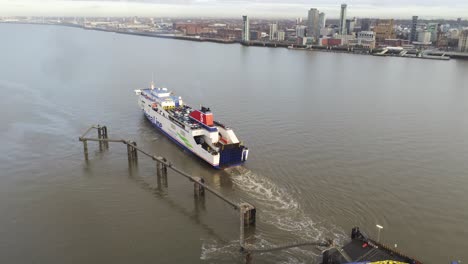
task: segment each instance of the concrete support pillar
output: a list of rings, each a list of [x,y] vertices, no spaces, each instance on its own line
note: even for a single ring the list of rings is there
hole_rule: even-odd
[[[83,140],[84,153],[84,157],[87,162],[88,160],[88,152],[87,141],[85,140]]]
[[[162,174],[167,176],[167,168],[166,164],[161,164],[162,166]],[[167,163],[167,159],[165,158],[163,158],[163,161]]]
[[[253,259],[251,255],[251,253],[246,253],[245,256],[245,263],[247,264],[251,264]]]
[[[255,207],[250,204],[246,203],[239,204],[240,227],[240,250],[242,253],[246,253],[246,263],[251,263],[252,258],[251,260],[250,252],[246,249],[245,238],[245,228],[248,227],[252,227],[255,225],[256,219],[256,211]]]
[[[99,140],[102,139],[102,128],[98,125],[97,129],[98,133],[98,138]],[[99,150],[102,151],[103,149],[103,142],[101,141],[99,141]]]
[[[161,175],[162,179],[162,183],[165,188],[169,187],[168,186],[167,170],[165,166],[164,165],[162,176]]]
[[[167,167],[164,163],[160,162],[157,163],[158,167],[156,168],[158,168],[157,173],[162,176],[167,176]],[[165,160],[167,159],[163,158],[162,157],[163,161],[167,161]]]
[[[136,163],[138,162],[138,152],[137,147],[136,149],[137,143],[135,142],[130,143],[133,145],[132,148],[132,152],[133,162]]]
[[[157,162],[156,166],[157,164],[157,176],[160,177],[162,176],[161,169],[161,165],[163,165],[159,162]]]
[[[131,166],[135,164],[137,164],[137,158],[138,160],[137,154],[138,150],[134,147],[136,147],[136,143],[134,142],[128,142],[126,143],[127,147],[127,152],[128,156],[129,166]]]
[[[101,128],[102,132],[102,138],[104,139],[108,139],[108,135],[107,128],[108,127],[104,126]],[[108,149],[109,147],[109,142],[105,141],[104,144],[105,148]]]
[[[157,189],[161,191],[163,189],[161,176],[159,173],[156,173],[156,177]],[[157,172],[159,169],[159,164],[157,161],[156,166]]]
[[[160,181],[164,187],[168,187],[167,172],[167,166],[161,162],[157,162],[157,173],[158,185]],[[165,160],[165,158],[162,159]]]
[[[255,226],[256,220],[256,208],[250,204],[246,203],[241,203],[240,206],[241,217],[243,220],[243,225],[246,227]]]
[[[239,239],[240,244],[240,248],[241,252],[244,252],[245,248],[244,249],[245,243],[245,238],[244,229],[245,225],[244,220],[245,220],[244,215],[244,208],[241,203],[241,205],[239,207],[240,225],[240,241]]]
[[[203,186],[198,183],[203,183],[205,182],[203,178],[199,177],[193,177],[195,181],[194,184],[194,193],[195,197],[203,197],[205,193],[205,190]]]
[[[126,146],[127,144],[127,152],[129,165],[131,165],[132,161],[132,149],[131,145],[127,143]]]

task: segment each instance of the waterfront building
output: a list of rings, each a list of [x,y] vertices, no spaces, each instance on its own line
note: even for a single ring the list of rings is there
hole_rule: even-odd
[[[409,40],[410,42],[417,41],[417,30],[418,16],[413,16],[412,19],[411,29],[409,37]]]
[[[431,43],[431,32],[430,32],[426,30],[424,31],[422,31],[418,33],[418,42],[423,43]]]
[[[270,24],[269,35],[269,39],[272,40],[277,40],[277,35],[278,27],[277,22],[273,24]]]
[[[220,38],[228,40],[238,40],[242,39],[242,30],[240,29],[221,28],[220,28],[218,29],[217,30],[217,34]]]
[[[357,20],[358,19],[354,18],[352,19],[346,19],[346,30],[347,34],[351,34],[355,31],[354,30]]]
[[[431,34],[431,39],[430,41],[434,43],[436,42],[437,38],[437,31],[439,27],[439,24],[437,23],[429,23],[427,27],[427,32],[428,30]]]
[[[295,28],[285,28],[287,29],[283,30],[285,33],[285,39],[289,39],[294,37],[296,32]]]
[[[326,37],[328,38],[321,38],[319,44],[319,45],[324,46],[332,47],[341,46],[343,45],[343,39],[339,38],[334,38],[336,37],[330,38]]]
[[[439,23],[437,27],[436,38],[436,43],[437,47],[443,47],[448,45],[448,43],[446,35],[444,31],[443,30],[443,26],[440,24]]]
[[[250,31],[250,40],[258,40],[260,38],[261,34],[261,32],[257,31]]]
[[[373,30],[375,32],[376,36],[376,41],[379,45],[379,43],[383,43],[386,39],[392,39],[396,38],[396,35],[394,27],[394,20],[392,19],[378,19],[375,26]]]
[[[198,35],[201,33],[202,33],[204,25],[202,24],[193,23],[189,23],[177,22],[178,23],[173,23],[173,29],[183,32],[184,34],[189,36]]]
[[[375,33],[372,31],[362,31],[357,34],[357,38],[350,38],[346,41],[348,41],[348,46],[353,47],[359,47],[369,49],[374,49],[375,47]]]
[[[306,26],[301,25],[297,25],[296,28],[296,36],[299,37],[305,37],[306,35]]]
[[[375,32],[371,31],[360,31],[362,32],[358,32],[357,37],[358,45],[370,49],[374,49],[375,47],[375,40],[376,40],[375,36]]]
[[[243,17],[242,40],[244,42],[248,42],[250,39],[249,20],[248,18],[245,14]]]
[[[324,27],[325,29],[326,22],[326,18],[325,13],[321,12],[319,14],[319,33]]]
[[[281,30],[282,31],[278,31],[277,34],[277,40],[280,41],[284,41],[285,39],[285,31]]]
[[[326,28],[322,28],[320,31],[320,35],[323,36],[329,36],[333,35],[334,31],[334,29],[333,28],[325,27]]]
[[[448,40],[447,36],[441,34],[440,37],[438,37],[436,45],[439,48],[443,48],[447,49],[449,44],[449,38]]]
[[[338,34],[333,37],[336,39],[341,39],[341,45],[346,46],[350,45],[348,44],[350,43],[354,43],[356,39],[357,38],[353,35],[348,35],[350,34],[344,35],[340,35]]]
[[[327,46],[328,42],[328,38],[329,39],[331,38],[327,36],[323,36],[319,39],[318,44],[320,46]]]
[[[311,8],[308,12],[307,30],[308,34],[307,32],[308,37],[313,37],[316,39],[318,39],[320,31],[319,24],[319,13],[318,9],[314,8]]]
[[[346,27],[346,20],[347,4],[342,4],[341,7],[339,29],[339,34],[341,35],[345,35],[347,34]]]
[[[459,37],[459,33],[461,32],[457,29],[450,29],[448,32],[448,37],[451,39],[458,39]]]
[[[361,29],[361,31],[370,31],[371,25],[371,19],[367,18],[363,19],[360,19]]]
[[[463,52],[468,52],[468,29],[464,29],[466,30],[462,30],[459,35],[458,50],[458,51]]]
[[[302,45],[306,46],[314,44],[313,43],[313,41],[314,39],[310,37],[298,37],[296,41],[297,46],[298,45]]]

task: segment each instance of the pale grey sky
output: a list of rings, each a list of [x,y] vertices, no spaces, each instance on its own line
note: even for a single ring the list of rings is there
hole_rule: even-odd
[[[158,17],[162,16],[173,17],[177,16],[192,17],[239,17],[244,14],[248,15],[252,18],[265,18],[269,17],[284,18],[306,17],[308,9],[314,7],[326,13],[328,18],[338,18],[341,3],[345,1],[348,5],[348,16],[365,17],[380,17],[409,18],[413,15],[417,15],[423,18],[454,18],[461,17],[468,20],[468,0],[357,0],[341,1],[319,0],[195,0],[104,0],[97,1],[91,0],[0,0],[0,16],[24,15],[29,16],[126,16],[153,16]]]

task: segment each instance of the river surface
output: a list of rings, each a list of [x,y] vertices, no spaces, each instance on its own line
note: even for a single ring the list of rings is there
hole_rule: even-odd
[[[154,162],[141,156],[137,170],[129,170],[125,145],[113,143],[108,151],[100,152],[96,143],[89,143],[90,161],[84,162],[82,145],[77,138],[92,124],[108,125],[110,138],[134,139],[145,150],[165,157],[182,170],[205,178],[208,184],[234,201],[248,201],[259,208],[256,231],[248,233],[249,241],[258,247],[267,247],[306,240],[311,241],[333,238],[339,244],[345,243],[353,226],[359,226],[372,236],[377,237],[376,223],[382,225],[381,240],[427,263],[446,263],[450,260],[468,260],[468,61],[440,61],[379,57],[321,52],[293,51],[282,48],[262,48],[151,38],[54,26],[14,25],[1,24],[0,105],[0,263],[243,263],[239,250],[239,223],[237,211],[208,193],[204,203],[193,199],[193,184],[170,171],[167,189],[157,185]],[[174,144],[152,127],[138,107],[133,90],[149,85],[153,73],[157,86],[169,87],[195,107],[201,104],[211,107],[216,119],[230,125],[250,149],[249,161],[243,166],[221,171],[212,169]],[[253,256],[253,263],[318,263],[320,253],[309,247]]]

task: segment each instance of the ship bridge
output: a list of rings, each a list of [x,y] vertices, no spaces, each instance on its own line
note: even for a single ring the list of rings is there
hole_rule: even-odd
[[[165,110],[170,109],[176,108],[182,106],[183,106],[183,102],[182,97],[178,96],[174,96],[173,93],[166,88],[154,88],[152,85],[152,88],[146,89],[142,91],[144,91],[150,96],[152,100],[161,105]]]

